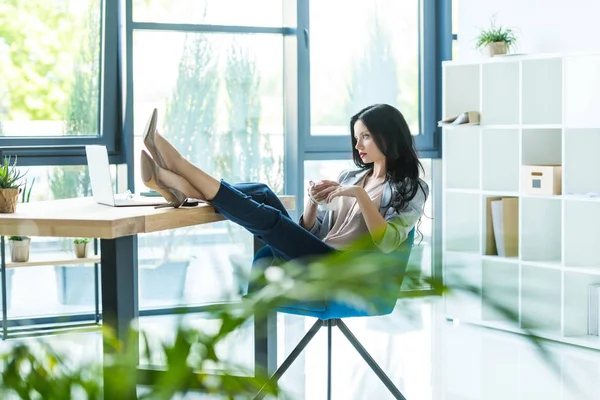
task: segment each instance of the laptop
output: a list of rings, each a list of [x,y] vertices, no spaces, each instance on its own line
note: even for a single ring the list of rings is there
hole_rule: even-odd
[[[100,204],[116,207],[149,206],[154,206],[164,204],[167,202],[164,198],[150,197],[144,197],[137,195],[131,195],[126,198],[120,198],[114,194],[110,170],[108,154],[106,147],[102,145],[86,145],[85,147],[92,191],[93,196],[95,201]]]

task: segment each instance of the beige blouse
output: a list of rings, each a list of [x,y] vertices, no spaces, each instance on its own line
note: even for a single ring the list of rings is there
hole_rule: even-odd
[[[333,212],[333,226],[323,241],[330,246],[339,250],[349,245],[354,241],[369,233],[369,231],[356,198],[348,196],[341,196],[338,209]],[[356,184],[363,187],[377,208],[379,208],[383,189],[384,178],[373,178],[368,174]]]

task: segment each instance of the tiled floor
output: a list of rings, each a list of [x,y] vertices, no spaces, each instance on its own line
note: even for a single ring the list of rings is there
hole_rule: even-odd
[[[600,352],[552,342],[544,342],[556,369],[542,358],[537,350],[523,336],[475,326],[445,321],[438,304],[420,300],[399,303],[393,315],[383,317],[350,319],[346,320],[348,326],[409,400],[595,400],[600,399]],[[333,399],[392,399],[386,389],[339,331],[333,330]],[[287,399],[326,400],[327,334],[323,328],[295,364],[281,380]],[[101,357],[100,337],[98,333],[79,334],[47,337],[53,342],[68,349],[75,357]],[[315,320],[279,314],[279,335],[280,362]],[[228,358],[249,365],[252,359],[252,329],[237,334],[222,351]],[[152,333],[168,338],[174,318],[161,317],[142,320],[142,328]],[[207,326],[212,322],[197,319],[198,326]],[[185,399],[206,398],[198,395],[188,395]]]

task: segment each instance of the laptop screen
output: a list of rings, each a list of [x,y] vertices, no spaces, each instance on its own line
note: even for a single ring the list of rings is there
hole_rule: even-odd
[[[94,198],[97,203],[109,205],[114,205],[114,196],[109,163],[108,153],[106,147],[101,145],[86,145],[85,147],[92,191]]]

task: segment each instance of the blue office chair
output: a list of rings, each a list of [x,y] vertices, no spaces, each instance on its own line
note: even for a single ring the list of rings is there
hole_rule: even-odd
[[[331,399],[331,380],[332,328],[337,326],[396,399],[407,400],[352,333],[341,318],[358,317],[381,316],[389,314],[393,311],[398,296],[414,242],[414,227],[404,242],[393,254],[394,258],[398,260],[397,267],[393,271],[381,272],[385,274],[392,273],[395,279],[383,280],[389,282],[388,286],[381,291],[382,295],[377,298],[372,299],[369,309],[360,309],[355,306],[337,301],[323,301],[297,302],[278,308],[274,311],[285,313],[319,318],[316,322],[299,342],[286,359],[272,375],[267,385],[276,384],[279,379],[293,363],[320,329],[326,326],[328,331],[328,399]],[[269,246],[265,246],[257,251],[254,258],[253,268],[260,268],[256,262],[266,257],[273,258],[273,252]],[[265,396],[261,390],[254,399],[261,399]]]

